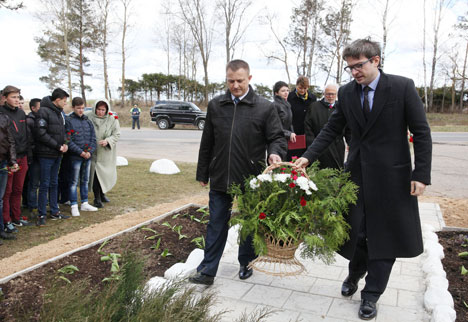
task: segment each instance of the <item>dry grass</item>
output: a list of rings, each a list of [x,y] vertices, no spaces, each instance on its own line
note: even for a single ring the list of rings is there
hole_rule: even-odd
[[[175,175],[161,175],[148,172],[152,160],[129,159],[129,167],[118,167],[118,183],[107,195],[112,201],[97,212],[82,212],[81,216],[65,220],[54,221],[48,220],[46,226],[40,228],[35,226],[20,227],[17,240],[9,241],[4,241],[0,258],[6,258],[17,252],[22,251],[65,235],[96,223],[102,223],[118,215],[147,208],[159,203],[167,202],[187,196],[200,193],[204,190],[195,179],[196,164],[176,162],[181,172]],[[70,206],[59,205],[61,210],[65,214],[70,215]],[[89,195],[90,202],[94,199],[91,191]],[[28,210],[23,210],[23,215],[29,215]]]
[[[456,114],[428,113],[427,118],[430,125],[432,131],[447,132],[468,132],[468,114]]]

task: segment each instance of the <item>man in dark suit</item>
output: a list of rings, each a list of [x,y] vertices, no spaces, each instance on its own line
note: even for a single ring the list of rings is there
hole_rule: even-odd
[[[426,185],[430,184],[430,178],[432,151],[432,139],[423,106],[412,80],[398,76],[385,74],[380,68],[380,44],[367,39],[361,39],[354,42],[344,49],[343,57],[347,64],[346,70],[352,74],[354,80],[340,88],[338,95],[339,104],[327,124],[304,154],[294,163],[298,167],[304,167],[316,160],[327,147],[348,126],[352,133],[349,153],[345,169],[351,173],[351,178],[359,187],[358,203],[351,208],[347,219],[351,226],[350,239],[340,250],[340,254],[350,260],[348,276],[343,283],[341,292],[343,296],[350,296],[356,292],[359,280],[367,273],[365,286],[361,293],[361,302],[358,315],[362,319],[373,319],[377,314],[376,303],[386,287],[396,257],[415,257],[422,253],[423,247],[417,197],[423,193]],[[407,134],[408,128],[414,135],[414,169],[412,166]]]
[[[329,118],[335,109],[336,99],[338,88],[337,84],[330,84],[325,87],[324,96],[320,101],[313,102],[307,111],[304,123],[305,127],[306,141],[308,146],[313,142],[327,122]],[[345,146],[344,139],[344,134],[337,137],[336,139],[318,159],[320,163],[320,168],[329,168],[340,169],[344,167]],[[349,138],[347,134],[347,142],[349,142]]]

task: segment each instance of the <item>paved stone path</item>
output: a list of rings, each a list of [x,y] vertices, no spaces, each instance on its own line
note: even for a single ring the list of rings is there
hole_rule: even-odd
[[[308,271],[296,277],[275,277],[255,271],[252,277],[242,282],[238,277],[237,247],[232,247],[224,251],[217,277],[213,286],[208,288],[217,292],[217,302],[212,311],[216,312],[226,310],[222,321],[235,321],[244,312],[249,313],[266,307],[277,311],[264,320],[270,322],[300,321],[309,322],[321,321],[328,322],[338,322],[361,321],[357,314],[360,302],[360,291],[364,285],[364,279],[360,282],[358,291],[350,298],[341,297],[341,284],[347,275],[347,260],[340,256],[336,255],[336,262],[328,266],[320,262],[300,259]],[[372,321],[383,322],[395,322],[430,321],[430,317],[423,307],[423,302],[425,287],[424,277],[421,268],[421,256],[409,259],[398,259],[394,265],[389,283],[386,291],[378,302],[378,316]],[[422,223],[430,224],[439,230],[443,227],[443,221],[439,206],[433,203],[420,203],[420,213]]]

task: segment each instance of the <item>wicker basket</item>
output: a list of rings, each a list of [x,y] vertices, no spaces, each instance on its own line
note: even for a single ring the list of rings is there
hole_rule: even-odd
[[[295,253],[301,241],[293,241],[290,237],[286,240],[278,239],[269,233],[265,233],[265,241],[267,245],[267,254],[263,256],[260,256],[250,263],[249,266],[255,270],[262,272],[269,275],[284,277],[285,276],[291,276],[298,275],[305,271],[305,267],[295,257]]]

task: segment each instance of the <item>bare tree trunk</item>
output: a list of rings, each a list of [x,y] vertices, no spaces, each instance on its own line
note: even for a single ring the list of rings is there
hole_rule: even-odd
[[[109,80],[108,73],[107,54],[107,50],[108,42],[107,44],[108,32],[108,21],[110,9],[111,1],[113,0],[100,0],[97,2],[101,12],[100,30],[101,34],[101,42],[100,47],[102,56],[103,66],[104,88],[105,97],[108,101],[110,99],[109,92]]]
[[[68,41],[68,35],[69,31],[68,24],[68,20],[66,19],[60,19],[61,23],[63,27],[63,34],[64,38],[63,43],[63,48],[65,52],[67,73],[69,96],[70,94],[70,99],[71,101],[73,97],[72,92],[73,87],[72,86],[72,79],[71,72],[70,55]],[[67,0],[62,0],[61,11],[61,15],[57,17],[64,17],[68,14],[69,10],[69,4]]]
[[[388,32],[387,19],[388,14],[389,0],[386,0],[385,5],[384,11],[382,17],[382,25],[383,31],[382,42],[381,61],[381,66],[382,70],[384,68],[385,54],[386,49]]]
[[[131,3],[132,0],[121,0],[124,10],[122,26],[121,50],[122,64],[121,88],[121,104],[123,108],[125,105],[125,72],[126,54],[126,50],[125,45],[126,35],[128,27],[128,23],[129,7]]]
[[[80,82],[81,96],[83,99],[86,106],[86,95],[85,91],[84,74],[84,55],[83,50],[84,52],[83,39],[84,32],[83,23],[83,2],[84,1],[80,0],[79,5],[80,18],[79,21],[79,35],[80,33],[79,40],[79,72]]]
[[[423,3],[423,16],[424,14],[423,21],[423,60],[422,58],[423,64],[424,84],[424,102],[426,114],[428,111],[428,102],[427,81],[427,77],[426,56],[426,0],[424,0]]]
[[[433,52],[432,62],[431,69],[431,75],[429,87],[429,110],[432,110],[433,106],[435,75],[436,67],[438,59],[437,55],[438,49],[439,32],[440,28],[440,23],[442,19],[442,14],[445,0],[438,0],[439,5],[437,10],[435,11],[434,16],[434,24],[433,28],[434,33]]]
[[[467,63],[468,51],[468,41],[467,41],[465,53],[463,68],[461,76],[461,88],[460,92],[459,109],[461,112],[463,109],[463,102],[465,86],[466,72]]]
[[[273,54],[267,55],[265,56],[269,59],[274,59],[279,61],[283,63],[284,65],[288,80],[288,85],[291,84],[291,80],[290,75],[288,63],[288,52],[283,40],[279,37],[273,26],[273,23],[274,17],[270,16],[267,16],[266,19],[267,19],[269,23],[270,29],[277,42],[282,49],[282,56],[277,55]]]

